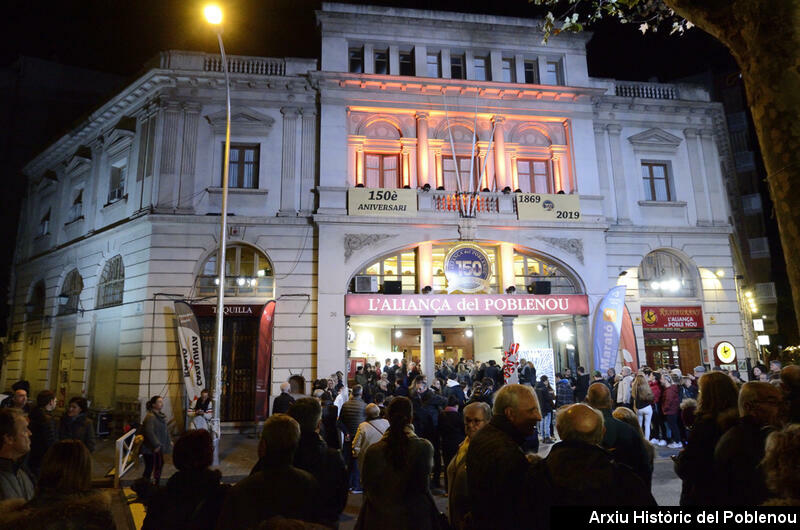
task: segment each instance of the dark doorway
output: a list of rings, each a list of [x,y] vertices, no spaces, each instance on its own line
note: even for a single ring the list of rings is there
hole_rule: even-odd
[[[223,322],[222,367],[222,394],[220,413],[221,421],[230,422],[255,421],[255,400],[256,356],[258,344],[259,321],[257,317],[226,317]],[[211,316],[197,318],[202,339],[203,358],[205,373],[209,386],[212,386],[211,376],[212,356],[215,346],[215,318]]]

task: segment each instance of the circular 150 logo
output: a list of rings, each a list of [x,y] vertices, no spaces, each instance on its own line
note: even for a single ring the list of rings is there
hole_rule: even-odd
[[[472,244],[461,244],[452,247],[444,259],[444,271],[447,281],[448,292],[476,293],[488,291],[489,281],[492,274],[491,264],[486,253],[479,246]]]

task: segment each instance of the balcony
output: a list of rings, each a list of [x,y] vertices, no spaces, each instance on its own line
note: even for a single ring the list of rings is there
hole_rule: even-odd
[[[480,214],[516,214],[516,203],[514,194],[506,194],[499,192],[480,192],[475,194],[464,192],[457,192],[445,190],[432,190],[429,192],[419,191],[419,210],[432,212],[438,214],[457,214],[461,212],[469,212],[466,216],[472,216]]]
[[[764,283],[757,283],[754,288],[756,301],[759,305],[766,304],[773,304],[777,303],[777,295],[774,282],[768,282]]]
[[[228,69],[231,74],[254,76],[290,76],[306,74],[311,70],[316,70],[316,59],[288,58],[289,59],[264,57],[227,55]],[[161,69],[171,69],[223,73],[221,55],[196,52],[169,50],[161,53],[152,65]]]

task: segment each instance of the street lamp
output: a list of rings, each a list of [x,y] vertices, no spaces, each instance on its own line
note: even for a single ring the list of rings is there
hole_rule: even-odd
[[[219,465],[219,444],[221,436],[220,415],[223,330],[225,275],[227,223],[227,205],[229,170],[231,118],[231,104],[229,75],[226,56],[222,38],[222,11],[220,7],[213,5],[209,5],[204,8],[204,14],[208,23],[215,26],[221,55],[226,91],[226,126],[222,186],[222,199],[219,246],[217,258],[218,276],[217,280],[218,294],[216,317],[216,328],[215,345],[212,368],[213,390],[213,418],[211,422],[211,430],[214,437],[214,446],[213,465]]]

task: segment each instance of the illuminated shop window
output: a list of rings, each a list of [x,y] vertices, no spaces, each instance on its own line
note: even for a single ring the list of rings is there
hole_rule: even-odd
[[[226,248],[225,279],[225,296],[242,297],[263,297],[272,298],[274,294],[274,272],[270,261],[263,253],[251,247],[243,245],[233,245]],[[217,282],[217,254],[216,252],[207,259],[195,284],[195,296],[214,296],[218,293]]]

